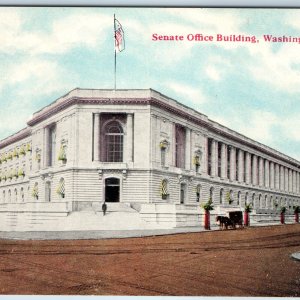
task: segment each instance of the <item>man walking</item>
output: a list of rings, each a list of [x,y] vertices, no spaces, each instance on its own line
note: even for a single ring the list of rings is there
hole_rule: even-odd
[[[107,209],[107,204],[104,202],[102,205],[103,216],[105,216]]]

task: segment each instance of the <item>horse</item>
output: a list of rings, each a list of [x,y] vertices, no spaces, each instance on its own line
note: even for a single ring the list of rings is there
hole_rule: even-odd
[[[235,223],[229,218],[225,216],[217,216],[216,219],[217,222],[219,222],[219,225],[221,229],[228,229],[229,226],[233,228],[234,229],[236,228]]]

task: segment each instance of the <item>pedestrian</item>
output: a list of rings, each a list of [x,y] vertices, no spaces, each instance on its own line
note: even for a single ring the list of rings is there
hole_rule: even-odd
[[[105,216],[107,209],[107,204],[104,202],[102,205],[103,216]]]

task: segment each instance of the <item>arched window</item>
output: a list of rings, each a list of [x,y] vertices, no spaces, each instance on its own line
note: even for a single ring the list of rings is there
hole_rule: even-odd
[[[245,195],[245,205],[249,204],[248,203],[248,192],[246,192]]]
[[[241,192],[239,190],[237,197],[237,205],[240,205],[241,196]]]
[[[196,202],[200,202],[201,194],[201,186],[199,183],[196,187]]]
[[[264,203],[263,207],[266,208],[267,208],[267,206],[268,198],[266,194],[265,196]]]
[[[33,187],[32,192],[32,197],[36,200],[38,200],[39,196],[39,194],[38,183],[36,182]]]
[[[6,202],[6,198],[5,189],[3,192],[3,203],[5,203]]]
[[[24,202],[24,191],[23,186],[20,191],[21,198],[21,202]]]
[[[14,202],[17,202],[18,198],[17,200],[17,189],[14,189]]]
[[[123,129],[119,122],[115,121],[111,121],[113,122],[108,123],[105,128],[105,156],[106,162],[122,162],[123,160],[123,135],[124,137]]]
[[[258,201],[258,208],[262,208],[262,196],[260,193]]]
[[[169,195],[168,188],[168,183],[167,179],[163,179],[161,182],[161,196],[163,200],[166,200],[167,199]]]
[[[209,196],[210,194],[209,198],[209,201],[213,202],[214,190],[213,186],[212,188],[211,186],[210,191]]]
[[[220,189],[220,204],[223,204],[224,202],[224,190],[222,189]]]
[[[59,196],[59,197],[63,199],[64,197],[65,199],[65,182],[64,178],[61,178],[58,185],[57,189],[57,193]],[[50,181],[49,183],[49,187],[51,190]],[[49,200],[50,202],[50,198],[49,196]]]
[[[11,200],[11,190],[8,190],[8,201],[10,204]]]

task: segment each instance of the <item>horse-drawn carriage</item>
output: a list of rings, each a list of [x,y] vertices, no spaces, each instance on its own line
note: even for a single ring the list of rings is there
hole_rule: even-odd
[[[236,229],[237,224],[241,229],[243,226],[243,215],[242,211],[229,211],[231,212],[227,212],[227,216],[218,216],[216,217],[216,221],[219,222],[219,227],[220,225],[221,229],[228,229],[230,226],[232,229]]]

